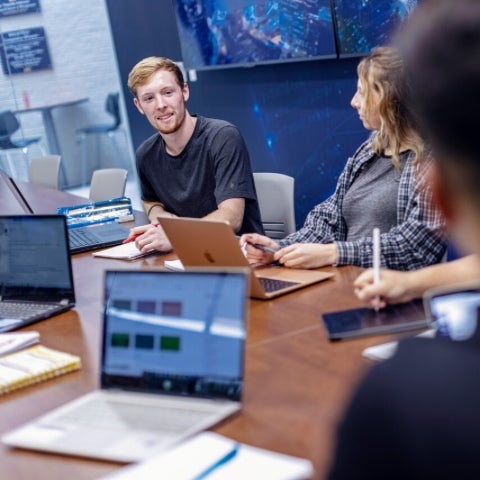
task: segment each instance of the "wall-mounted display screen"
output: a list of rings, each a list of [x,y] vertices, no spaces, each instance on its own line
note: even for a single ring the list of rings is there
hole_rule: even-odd
[[[388,43],[394,30],[404,21],[417,5],[418,0],[333,0],[337,39],[337,45],[339,57],[356,56],[367,54],[374,47]]]
[[[311,59],[336,57],[333,23],[330,0],[173,0],[184,65],[189,69],[202,69]]]

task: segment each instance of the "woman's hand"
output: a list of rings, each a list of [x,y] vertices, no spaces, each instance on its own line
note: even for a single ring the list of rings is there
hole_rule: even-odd
[[[305,243],[297,243],[283,248],[277,251],[274,256],[274,259],[280,262],[284,266],[292,268],[297,268],[312,269],[335,264],[338,259],[338,251],[335,243],[327,244]]]
[[[274,262],[274,256],[273,251],[277,251],[279,247],[278,244],[266,236],[254,233],[252,234],[245,234],[240,237],[240,245],[245,256],[250,263],[263,264],[268,264]]]

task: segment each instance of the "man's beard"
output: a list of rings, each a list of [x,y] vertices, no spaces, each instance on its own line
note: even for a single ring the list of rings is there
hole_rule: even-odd
[[[186,117],[186,112],[184,109],[183,114],[184,115],[180,118],[176,116],[175,117],[176,120],[174,124],[167,127],[163,127],[159,128],[159,132],[162,134],[170,134],[174,133],[180,129],[184,122]]]

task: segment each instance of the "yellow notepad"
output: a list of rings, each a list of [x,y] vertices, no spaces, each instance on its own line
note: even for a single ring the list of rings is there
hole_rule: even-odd
[[[36,345],[31,347],[11,354],[0,356],[0,394],[4,394],[16,389],[35,383],[39,382],[79,369],[81,365],[80,357],[48,348],[42,345]]]

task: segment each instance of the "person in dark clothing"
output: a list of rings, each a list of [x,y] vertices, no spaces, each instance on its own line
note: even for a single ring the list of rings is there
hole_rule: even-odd
[[[157,132],[140,145],[136,152],[138,173],[144,210],[152,224],[156,224],[159,217],[173,216],[203,218],[228,222],[237,234],[252,230],[263,232],[259,209],[247,147],[241,134],[235,126],[225,121],[190,114],[185,106],[189,96],[188,86],[179,67],[172,61],[163,57],[148,57],[136,64],[129,74],[128,85],[134,97],[134,103],[140,113],[144,114]],[[131,234],[136,236],[137,247],[143,251],[154,249],[165,251],[172,249],[170,243],[161,228],[152,225],[132,228]]]

